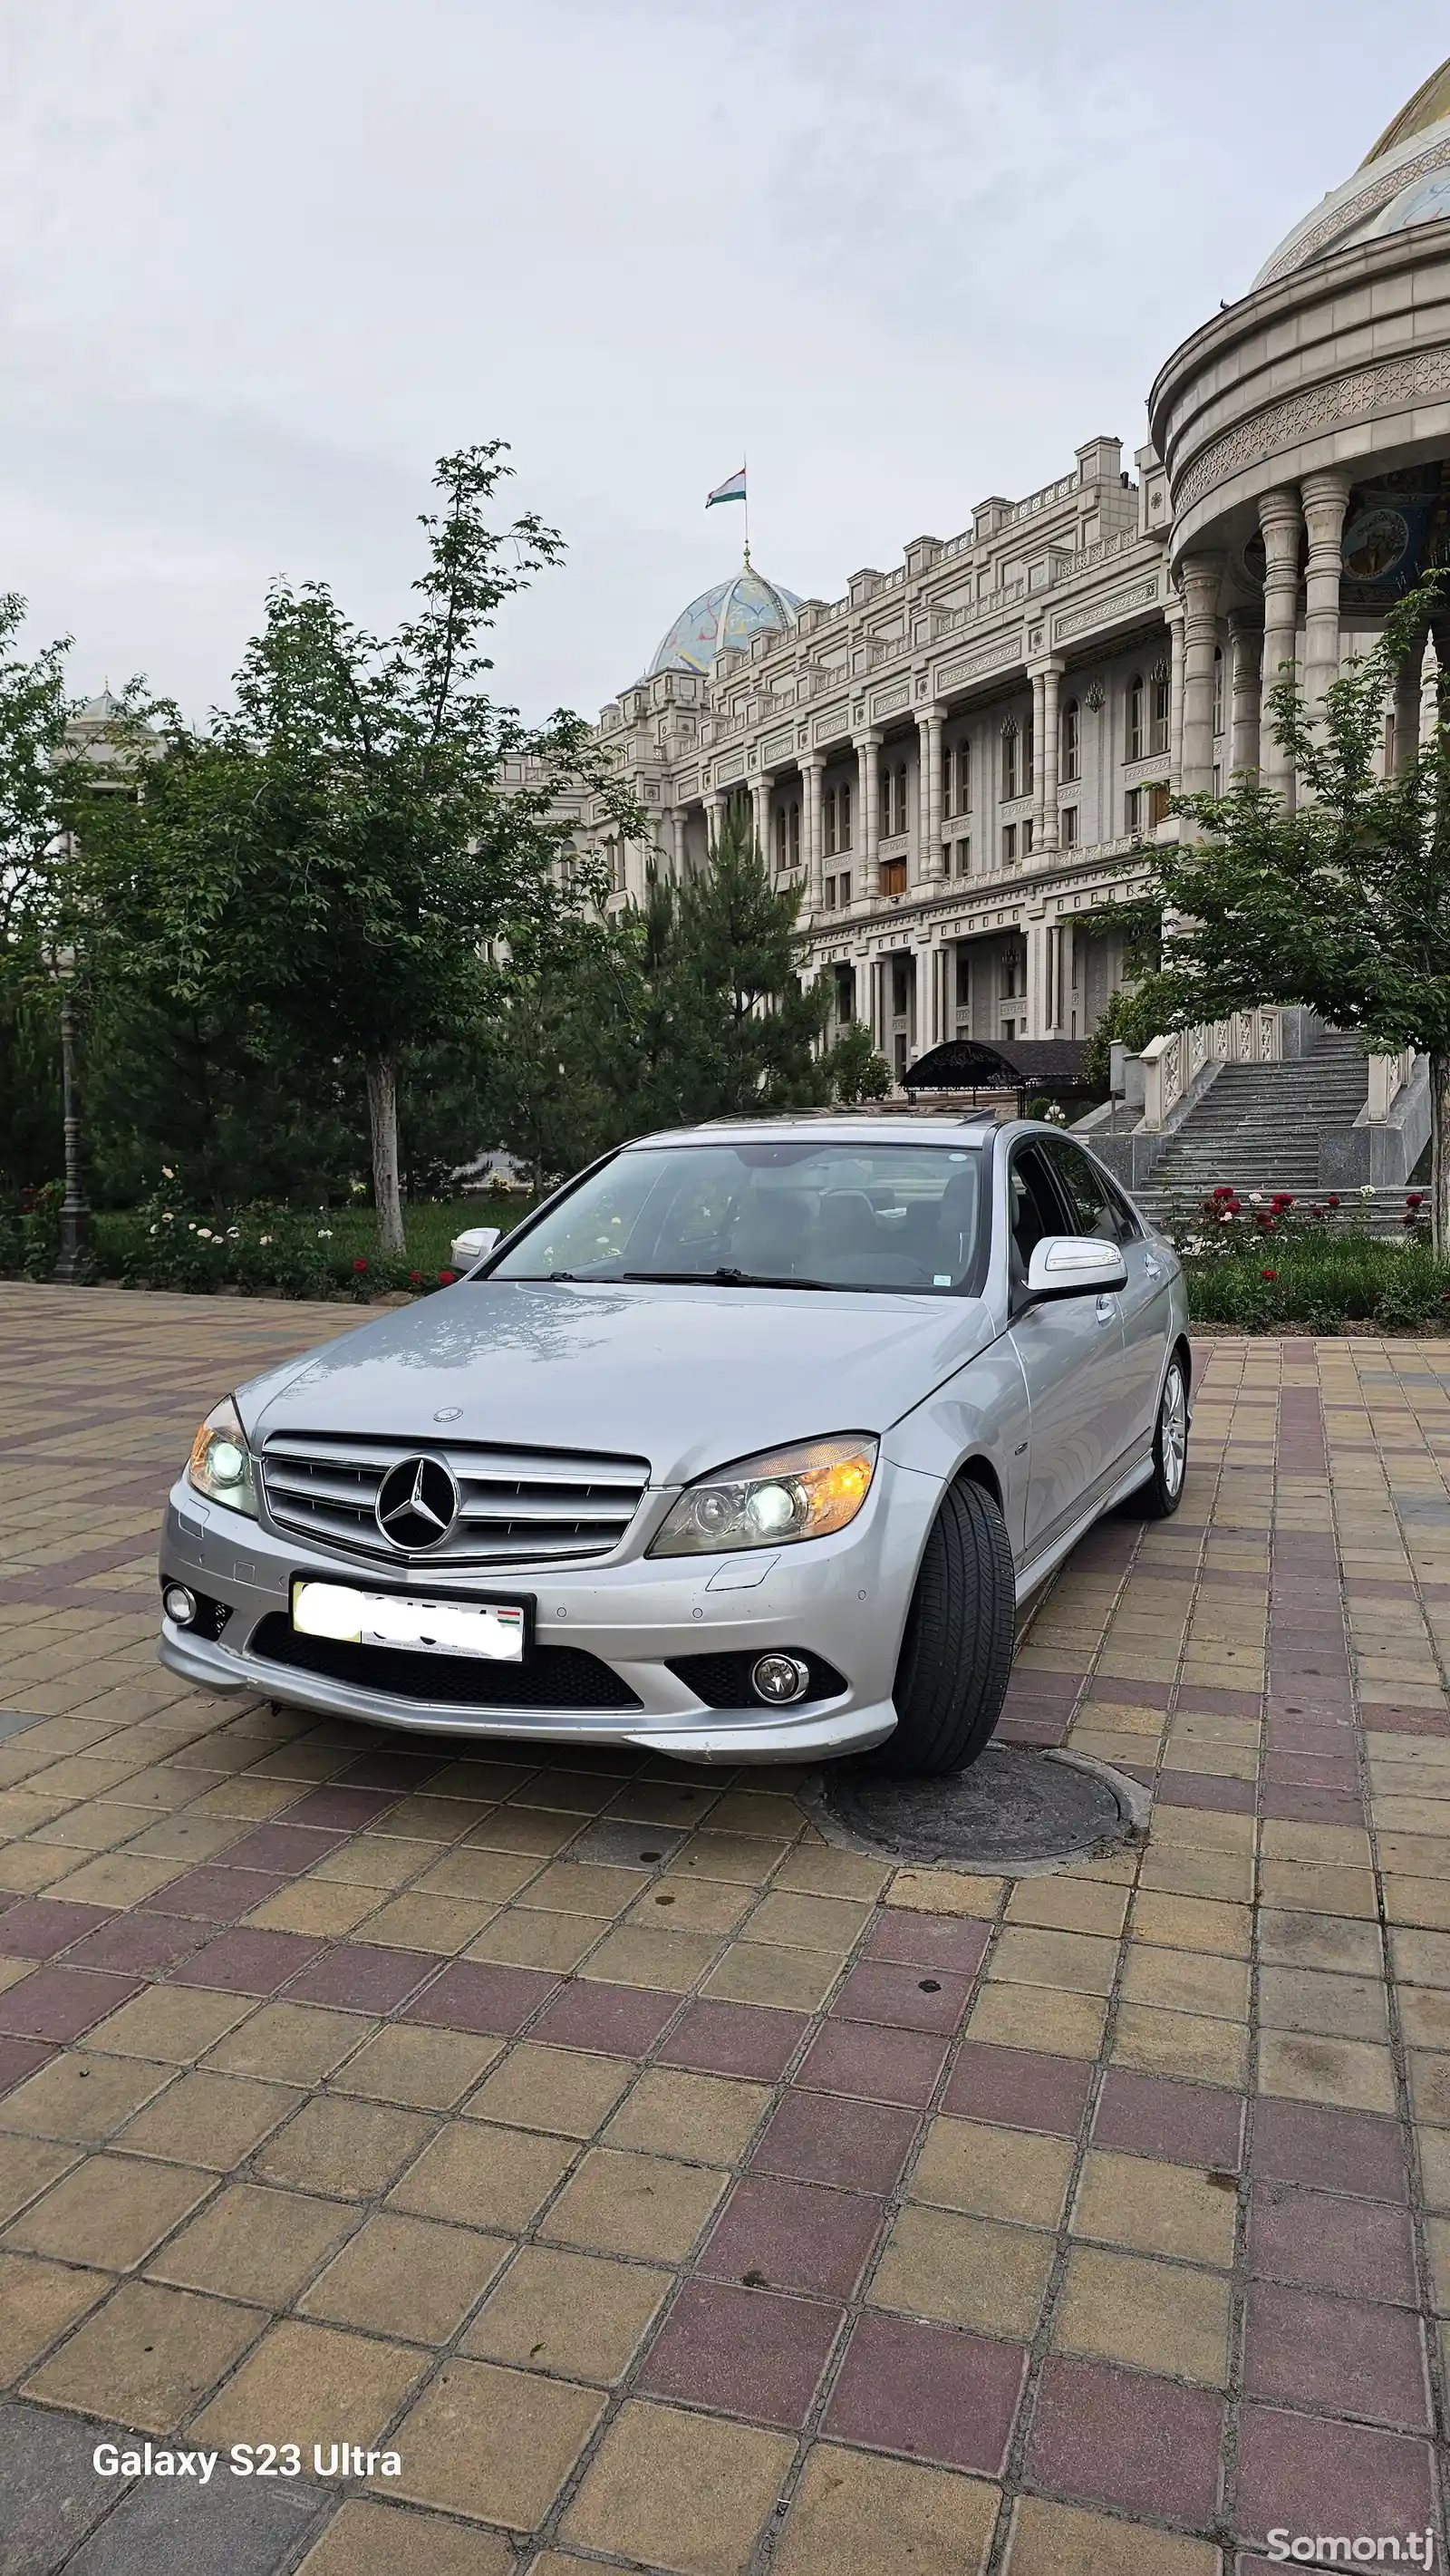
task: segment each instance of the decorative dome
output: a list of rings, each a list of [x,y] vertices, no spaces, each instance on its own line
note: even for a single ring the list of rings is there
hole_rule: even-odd
[[[1335,251],[1450,216],[1450,65],[1449,61],[1432,74],[1388,126],[1354,175],[1331,194],[1281,242],[1254,280],[1254,287],[1266,286]]]
[[[758,634],[787,632],[803,604],[799,597],[756,572],[747,561],[742,570],[708,590],[684,609],[668,630],[650,664],[649,674],[676,669],[707,675],[714,656],[725,649],[745,649]]]

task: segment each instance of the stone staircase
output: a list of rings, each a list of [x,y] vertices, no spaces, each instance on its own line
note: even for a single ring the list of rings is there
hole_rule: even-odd
[[[1174,1204],[1191,1205],[1221,1185],[1231,1185],[1244,1200],[1257,1190],[1265,1200],[1282,1190],[1310,1203],[1325,1196],[1317,1177],[1320,1133],[1350,1126],[1365,1106],[1368,1088],[1367,1058],[1352,1038],[1326,1030],[1302,1059],[1258,1065],[1225,1065],[1174,1136],[1136,1197],[1148,1215],[1161,1220]],[[1403,1209],[1402,1194],[1393,1195],[1395,1220]]]

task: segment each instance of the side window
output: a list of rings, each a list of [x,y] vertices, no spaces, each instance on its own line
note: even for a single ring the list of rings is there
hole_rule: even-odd
[[[1111,1202],[1106,1183],[1081,1149],[1063,1140],[1055,1140],[1042,1149],[1050,1161],[1071,1213],[1073,1231],[1082,1236],[1095,1236],[1111,1242],[1120,1241],[1118,1213]]]
[[[1031,1253],[1037,1242],[1045,1236],[1062,1233],[1069,1225],[1041,1148],[1028,1144],[1013,1153],[1008,1178],[1009,1276],[1014,1290],[1026,1286]]]

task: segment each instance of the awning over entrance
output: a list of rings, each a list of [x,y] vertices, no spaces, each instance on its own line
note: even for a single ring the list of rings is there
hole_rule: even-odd
[[[1079,1086],[1087,1042],[1080,1039],[1006,1040],[996,1043],[958,1038],[936,1046],[906,1069],[900,1078],[903,1090],[1071,1090]]]

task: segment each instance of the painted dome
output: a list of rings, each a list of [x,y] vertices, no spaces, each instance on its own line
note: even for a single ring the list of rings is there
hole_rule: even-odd
[[[742,570],[708,590],[684,609],[669,628],[649,666],[649,674],[675,669],[707,675],[714,656],[725,649],[746,649],[758,634],[787,632],[803,604],[798,596],[764,577],[747,563]]]
[[[1277,247],[1254,280],[1255,288],[1268,285],[1334,252],[1421,225],[1450,218],[1450,65],[1449,61],[1432,74],[1395,117],[1352,177],[1332,192]]]

